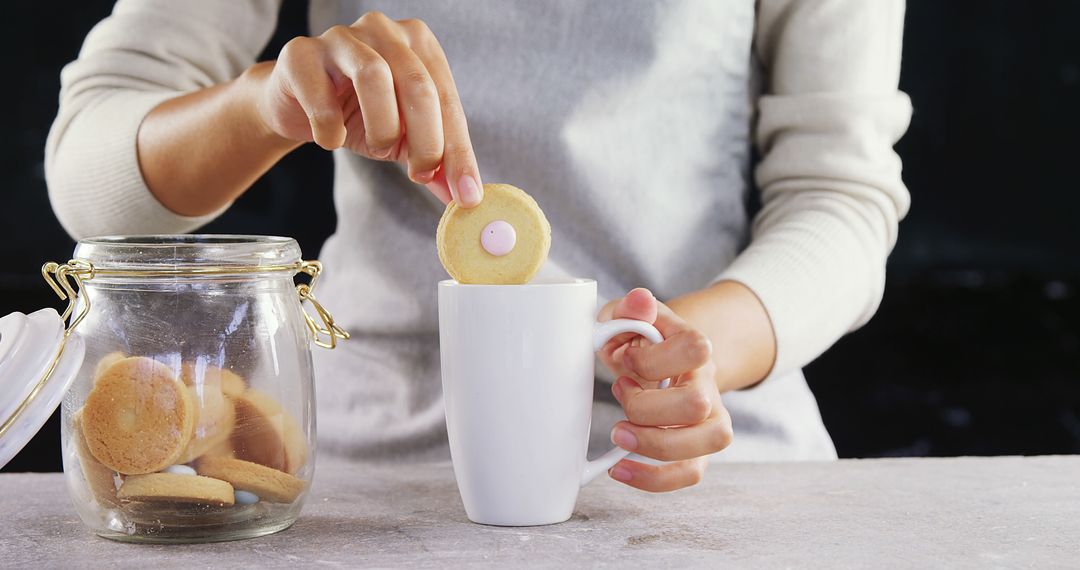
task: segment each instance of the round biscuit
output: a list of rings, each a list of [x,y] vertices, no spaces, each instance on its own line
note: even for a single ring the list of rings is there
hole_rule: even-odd
[[[236,489],[253,493],[263,500],[278,503],[292,503],[306,487],[304,481],[292,475],[252,462],[224,457],[207,457],[199,461],[197,471],[201,475],[227,481]]]
[[[234,489],[228,482],[218,479],[204,476],[167,473],[151,473],[127,477],[117,493],[118,498],[125,501],[158,502],[196,504],[221,506],[234,504]]]
[[[185,450],[176,463],[187,463],[218,447],[229,440],[235,424],[235,406],[230,398],[221,392],[221,386],[209,385],[199,386],[187,386],[193,401],[196,405],[197,417],[191,440]]]
[[[242,393],[247,387],[244,378],[230,370],[208,365],[201,368],[189,362],[181,365],[180,378],[187,386],[203,385],[218,386],[221,392],[228,396],[236,396]]]
[[[107,369],[120,360],[126,358],[126,356],[123,352],[115,351],[107,354],[99,360],[95,368],[94,376],[93,376],[95,383]]]
[[[236,423],[230,437],[234,457],[256,463],[294,475],[307,461],[307,448],[305,434],[291,415],[286,412],[278,402],[265,393],[254,389],[250,389],[234,399],[236,414]]]
[[[449,204],[440,220],[436,235],[436,240],[439,258],[447,272],[461,284],[525,284],[539,271],[546,258],[551,244],[551,229],[548,221],[534,199],[522,190],[507,184],[484,184],[484,197],[479,205],[468,209],[459,207],[455,201]],[[484,248],[480,238],[488,225],[497,221],[505,221],[513,227],[516,239],[511,250],[504,255],[494,255]]]
[[[124,474],[140,474],[153,473],[177,462],[191,438],[195,423],[196,410],[189,390],[176,377],[168,366],[149,358],[141,357],[131,357],[117,360],[103,372],[88,395],[82,409],[81,422],[87,445],[93,456],[108,468]]]
[[[91,453],[84,437],[81,417],[82,413],[81,409],[74,414],[72,421],[71,441],[75,448],[84,479],[97,502],[104,506],[114,506],[118,505],[117,496],[117,488],[118,474],[100,463]]]

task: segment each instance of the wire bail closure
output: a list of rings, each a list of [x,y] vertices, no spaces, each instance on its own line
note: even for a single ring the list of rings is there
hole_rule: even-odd
[[[75,309],[81,296],[83,301],[78,311],[65,328],[64,337],[67,338],[75,328],[88,314],[90,306],[89,298],[82,294],[83,281],[94,278],[95,271],[93,265],[89,262],[81,260],[72,260],[63,265],[52,262],[47,262],[42,266],[41,273],[44,279],[61,300],[67,300],[68,304],[61,316],[62,321],[67,322]]]
[[[333,316],[321,305],[312,292],[323,268],[319,261],[302,261],[294,264],[270,266],[217,266],[186,268],[140,269],[99,269],[87,260],[75,259],[63,264],[48,262],[43,265],[41,271],[43,278],[61,300],[67,300],[69,304],[61,316],[64,321],[70,320],[64,332],[65,340],[90,311],[90,300],[83,290],[83,283],[98,276],[158,277],[244,274],[283,271],[308,275],[312,279],[307,283],[298,283],[296,287],[306,325],[313,337],[313,342],[318,346],[329,349],[335,349],[338,339],[346,340],[350,337],[348,332],[335,323]],[[302,307],[305,300],[312,305],[322,325]]]
[[[313,336],[313,342],[318,346],[329,349],[335,349],[338,339],[346,340],[350,338],[349,333],[334,322],[332,315],[321,305],[312,293],[318,278],[322,270],[322,264],[318,261],[301,261],[299,272],[309,275],[312,279],[307,283],[301,283],[296,286],[301,302],[301,308],[308,327]],[[303,301],[309,301],[323,323],[321,328],[316,321],[303,307]],[[327,341],[321,340],[324,336],[329,339]]]

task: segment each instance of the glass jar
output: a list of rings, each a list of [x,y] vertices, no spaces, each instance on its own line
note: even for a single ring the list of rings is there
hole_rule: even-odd
[[[315,453],[315,408],[310,341],[331,348],[346,335],[311,295],[321,265],[303,261],[296,241],[278,237],[187,235],[182,236],[110,237],[79,241],[72,262],[62,266],[47,264],[43,271],[59,293],[81,287],[77,303],[70,307],[69,334],[81,340],[86,356],[62,402],[62,438],[65,478],[80,518],[97,534],[112,539],[147,542],[201,542],[248,538],[284,530],[296,520],[313,477]],[[311,276],[311,283],[294,284],[298,272]],[[301,305],[309,301],[317,316],[311,317]]]

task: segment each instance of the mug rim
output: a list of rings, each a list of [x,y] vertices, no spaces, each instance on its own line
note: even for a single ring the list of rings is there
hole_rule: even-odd
[[[463,284],[458,282],[454,279],[446,279],[438,282],[438,287],[470,289],[485,288],[497,288],[504,289],[511,288],[515,289],[530,288],[549,288],[570,287],[585,286],[596,283],[595,279],[585,278],[565,278],[557,281],[539,282],[533,282],[522,284],[504,285],[506,284]]]

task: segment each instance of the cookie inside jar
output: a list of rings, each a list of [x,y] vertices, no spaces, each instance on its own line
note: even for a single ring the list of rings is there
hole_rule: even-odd
[[[109,353],[96,368],[93,388],[74,418],[72,435],[86,482],[95,500],[104,506],[130,508],[132,513],[143,516],[154,513],[153,504],[161,504],[165,511],[190,511],[192,507],[248,506],[259,502],[293,503],[307,487],[305,481],[296,476],[308,458],[307,443],[295,418],[269,393],[248,387],[246,379],[230,369],[184,362],[176,376],[171,368],[146,356],[127,356]]]
[[[207,364],[199,359],[182,363],[177,370],[153,358],[111,352],[96,364],[91,388],[82,406],[73,413],[71,440],[90,499],[112,511],[113,523],[133,532],[153,533],[156,529],[193,522],[224,524],[259,515],[260,508],[294,503],[306,489],[308,483],[297,475],[308,461],[308,443],[298,421],[268,391],[250,387],[246,377],[230,369]]]

